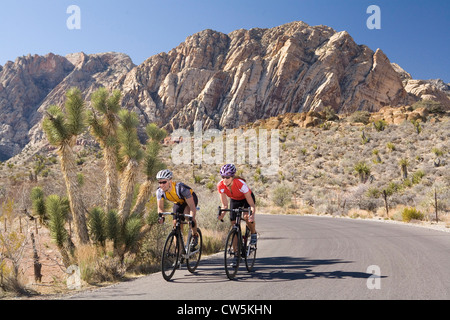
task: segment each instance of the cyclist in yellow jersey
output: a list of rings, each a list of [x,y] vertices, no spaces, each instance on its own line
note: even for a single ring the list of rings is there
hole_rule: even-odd
[[[197,223],[195,218],[196,216],[196,208],[198,204],[198,198],[194,191],[184,183],[172,181],[173,174],[170,170],[166,169],[158,172],[156,178],[158,180],[159,186],[156,193],[158,208],[158,213],[164,212],[164,199],[174,203],[173,212],[187,214],[191,214],[193,218],[192,228],[194,239],[194,244],[195,246],[198,242]],[[175,227],[176,222],[175,218],[173,221]],[[184,215],[180,218],[184,221]]]

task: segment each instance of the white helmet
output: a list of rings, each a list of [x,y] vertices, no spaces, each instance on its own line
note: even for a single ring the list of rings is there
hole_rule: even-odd
[[[161,179],[172,179],[173,175],[173,174],[170,170],[166,169],[159,171],[156,176],[156,179],[160,180]]]

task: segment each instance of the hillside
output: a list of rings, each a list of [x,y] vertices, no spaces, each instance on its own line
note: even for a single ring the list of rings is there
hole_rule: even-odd
[[[311,212],[346,215],[353,209],[366,211],[370,215],[385,217],[385,205],[381,197],[370,196],[369,189],[383,189],[393,181],[402,187],[390,197],[389,207],[398,205],[419,207],[425,212],[433,213],[430,195],[436,186],[440,191],[444,210],[450,210],[449,183],[450,179],[449,158],[450,118],[448,114],[425,113],[425,121],[419,120],[420,133],[412,122],[403,117],[415,118],[420,111],[409,108],[400,112],[395,108],[385,108],[377,113],[356,113],[327,120],[325,113],[314,113],[287,114],[255,122],[241,128],[245,131],[255,129],[279,130],[280,167],[275,175],[264,175],[261,171],[262,165],[243,164],[238,166],[241,174],[246,178],[258,196],[258,203],[267,209],[261,210],[272,212],[274,206],[276,211]],[[34,185],[44,186],[47,194],[64,194],[65,190],[55,149],[43,152],[25,165],[15,165],[13,161],[0,165],[0,202],[13,197],[20,206],[30,207],[29,192]],[[104,187],[103,160],[98,145],[88,146],[76,145],[78,171],[84,175],[83,193],[88,207],[102,204],[103,200],[99,191]],[[182,179],[200,189],[215,191],[215,184],[219,181],[218,170],[221,164],[187,164],[175,165],[172,156],[173,149],[177,144],[171,142],[164,145],[161,157],[175,173],[175,179]],[[354,168],[360,162],[364,162],[371,172],[363,180]],[[280,188],[288,195],[280,210],[280,203],[273,198],[275,191]],[[403,178],[399,162],[407,158],[407,179]],[[386,122],[382,130],[373,124],[381,119]],[[205,151],[211,140],[205,139],[202,144]],[[142,183],[145,175],[140,175],[138,182]]]
[[[262,175],[260,165],[238,164],[239,174],[245,178],[256,196],[258,212],[262,214],[314,214],[356,218],[373,218],[392,221],[403,221],[402,211],[404,207],[412,207],[423,213],[423,221],[415,220],[411,222],[450,228],[450,182],[449,158],[450,118],[448,114],[430,114],[420,124],[420,131],[408,120],[399,123],[398,117],[415,113],[408,109],[392,118],[393,113],[387,108],[378,113],[368,114],[360,112],[326,121],[322,114],[315,114],[315,126],[307,121],[309,114],[287,114],[246,125],[243,131],[263,129],[279,130],[280,140],[280,166],[276,175]],[[11,162],[0,164],[0,202],[3,216],[7,211],[8,204],[12,203],[17,229],[19,216],[24,229],[35,230],[22,213],[24,209],[32,211],[30,192],[33,187],[40,186],[46,195],[54,194],[65,195],[66,191],[61,172],[59,161],[54,150],[50,150],[22,165]],[[188,183],[199,196],[199,223],[204,231],[227,227],[215,219],[217,207],[220,201],[215,189],[220,178],[218,174],[219,165],[173,165],[172,153],[176,143],[171,142],[164,145],[161,156],[175,175],[174,179]],[[42,294],[67,292],[66,278],[59,253],[50,237],[48,230],[41,226],[37,238],[43,277],[42,283],[36,283],[33,279],[32,245],[28,242],[21,266],[23,271],[22,280],[29,290],[34,290]],[[102,206],[104,199],[105,176],[103,172],[103,160],[99,147],[78,145],[74,148],[77,153],[77,171],[83,176],[81,191],[86,207]],[[135,272],[154,272],[158,270],[153,259],[162,250],[161,245],[168,230],[157,228],[152,235],[152,240],[144,243],[145,260],[130,260]],[[98,282],[117,280],[117,271],[121,278],[125,272],[112,261],[100,260],[96,263],[95,249],[86,248],[79,253],[85,261],[89,261],[104,278],[90,278],[89,283],[98,286]],[[389,214],[387,214],[384,201],[379,192],[393,183],[397,190],[388,197]],[[356,170],[357,164],[364,161],[371,172],[363,180]],[[217,231],[209,231],[209,243],[213,237],[219,251],[224,240]],[[388,119],[383,130],[376,130],[374,119]],[[407,179],[403,178],[399,162],[407,158]],[[439,224],[435,223],[435,196],[438,202]],[[138,174],[138,183],[143,183],[145,174]],[[147,211],[151,210],[154,206],[147,204]],[[90,285],[83,282],[84,289]]]

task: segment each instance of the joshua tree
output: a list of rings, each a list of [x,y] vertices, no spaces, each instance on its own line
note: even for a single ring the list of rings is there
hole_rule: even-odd
[[[157,158],[159,152],[161,148],[160,141],[166,137],[167,133],[164,129],[159,129],[157,125],[152,123],[146,127],[146,131],[149,138],[147,142],[146,150],[144,158],[144,171],[146,175],[147,179],[140,187],[139,192],[136,203],[133,209],[133,215],[137,214],[138,215],[142,214],[146,203],[150,196],[152,189],[152,181],[154,181],[155,176],[157,172],[165,167],[164,163],[163,163]]]
[[[119,114],[120,123],[118,129],[118,139],[120,147],[119,152],[122,162],[122,166],[125,168],[122,174],[120,189],[120,196],[118,213],[124,227],[130,212],[132,203],[133,193],[139,162],[143,159],[143,154],[137,133],[137,127],[139,122],[136,114],[127,110],[120,110],[118,116]]]
[[[48,213],[50,234],[60,251],[65,267],[69,267],[71,264],[71,260],[69,254],[73,249],[68,232],[65,228],[65,226],[69,209],[67,198],[61,198],[57,195],[51,195],[46,198],[45,204],[47,213]]]
[[[108,212],[112,209],[118,209],[119,196],[117,162],[118,144],[117,135],[118,120],[117,115],[120,109],[120,101],[121,95],[120,91],[116,90],[109,96],[108,92],[105,88],[101,88],[94,92],[91,97],[92,107],[100,114],[99,116],[94,112],[89,113],[89,121],[91,132],[98,141],[103,149],[104,155],[104,170],[106,178],[106,187],[105,211]]]
[[[407,158],[402,158],[401,160],[400,158],[399,165],[400,165],[403,179],[407,179],[408,173],[407,168],[409,164],[409,162]]]
[[[44,195],[42,188],[38,187],[34,187],[31,191],[31,193],[32,207],[35,218],[37,217],[41,225],[46,226],[48,226],[48,217],[46,213],[46,209]]]
[[[79,242],[83,244],[89,243],[88,229],[86,224],[85,209],[79,188],[74,153],[72,148],[75,144],[77,135],[81,134],[85,127],[85,107],[81,92],[76,88],[72,88],[67,92],[66,97],[65,110],[63,111],[59,106],[53,105],[49,107],[47,114],[43,121],[43,127],[48,139],[51,144],[58,147],[58,152],[61,162],[61,168],[65,182],[70,205],[70,209],[73,217],[75,229]]]

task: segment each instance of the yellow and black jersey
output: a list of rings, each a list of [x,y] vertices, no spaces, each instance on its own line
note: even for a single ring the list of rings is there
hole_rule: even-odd
[[[176,182],[172,181],[172,185],[171,186],[167,192],[165,192],[160,188],[158,188],[156,192],[157,200],[159,200],[164,197],[167,200],[180,205],[186,203],[185,199],[191,198],[194,192],[190,187],[185,184],[181,182]]]

